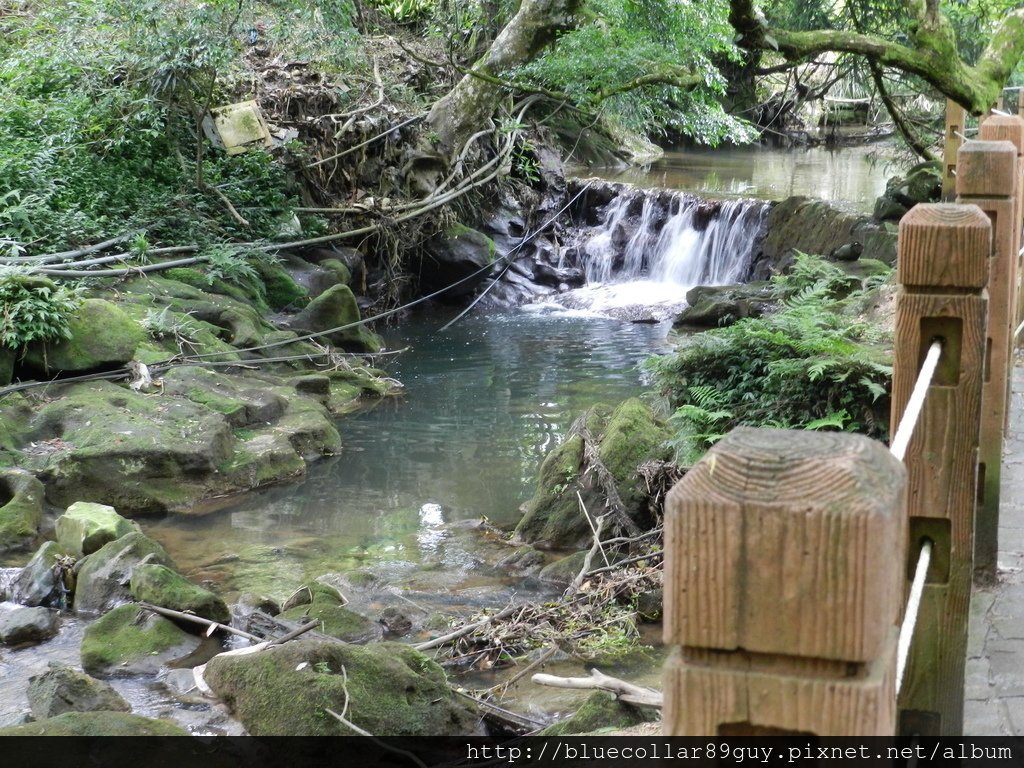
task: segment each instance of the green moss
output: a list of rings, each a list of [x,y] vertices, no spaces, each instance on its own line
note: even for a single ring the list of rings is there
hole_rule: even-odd
[[[173,723],[120,712],[102,711],[104,712],[68,712],[55,717],[21,725],[4,728],[0,728],[0,736],[189,736],[189,733]]]
[[[204,618],[221,623],[230,622],[230,612],[224,601],[215,594],[192,583],[174,571],[162,565],[146,563],[132,569],[130,587],[132,595],[138,600],[174,610],[191,613]]]
[[[109,674],[128,669],[138,669],[141,662],[146,669],[157,666],[184,646],[193,648],[197,641],[169,620],[146,611],[133,604],[126,604],[113,609],[88,626],[83,636],[81,648],[81,663],[84,670],[91,674]]]
[[[563,721],[553,724],[540,732],[538,736],[560,736],[592,733],[601,729],[613,728],[617,729],[626,728],[648,722],[652,722],[657,719],[652,711],[638,708],[622,703],[610,694],[598,691],[591,694],[573,716]]]
[[[497,246],[495,241],[483,233],[477,230],[457,222],[445,231],[446,238],[450,239],[468,239],[483,243],[486,247],[488,255],[488,261],[493,262],[495,259],[497,251]]]
[[[76,557],[93,553],[106,544],[139,529],[138,525],[117,514],[113,507],[89,502],[75,502],[55,521],[56,538],[62,549]]]
[[[278,261],[260,260],[255,263],[256,270],[264,284],[267,304],[273,311],[279,311],[287,308],[294,309],[304,307],[309,301],[307,290],[296,282]]]
[[[646,492],[638,481],[636,474],[637,467],[648,460],[667,458],[670,452],[666,445],[671,433],[667,426],[655,418],[649,406],[637,398],[632,398],[620,404],[611,415],[601,439],[599,457],[614,477],[620,494],[627,508],[641,502]]]
[[[515,539],[530,542],[541,540],[561,543],[568,539],[575,540],[580,515],[576,491],[580,489],[576,481],[583,461],[584,443],[580,436],[574,434],[546,456],[541,466],[536,492],[528,503],[524,516],[515,529]]]
[[[461,734],[475,731],[476,716],[472,709],[462,704],[444,681],[444,673],[435,663],[407,646],[394,643],[376,643],[368,647],[301,639],[247,657],[216,657],[207,665],[206,680],[220,698],[232,707],[251,735],[352,735],[349,729],[325,713],[327,708],[340,712],[348,695],[353,723],[377,736]],[[347,672],[347,685],[341,674],[342,666]]]
[[[38,530],[43,518],[43,506],[44,488],[42,483],[30,473],[14,469],[0,469],[0,552],[29,549],[38,536]]]
[[[108,301],[100,299],[85,299],[69,321],[71,337],[64,341],[30,345],[25,357],[25,365],[48,373],[60,371],[87,371],[114,363],[122,363],[132,360],[136,347],[144,341],[145,333],[141,326],[119,307]]]
[[[379,635],[377,625],[370,620],[317,593],[310,605],[298,606],[282,613],[281,618],[298,623],[302,623],[315,619],[321,622],[320,632],[350,642],[365,641]]]

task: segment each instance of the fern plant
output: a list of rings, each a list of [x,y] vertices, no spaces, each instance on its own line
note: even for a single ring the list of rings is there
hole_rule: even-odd
[[[883,440],[887,434],[888,394],[892,369],[887,354],[880,349],[886,332],[846,313],[846,305],[858,303],[863,288],[851,290],[847,275],[833,266],[804,256],[792,274],[774,281],[773,290],[782,307],[777,313],[698,334],[687,346],[672,354],[647,360],[646,366],[675,411],[672,420],[676,435],[673,443],[679,462],[690,463],[726,432],[738,425],[858,431]]]
[[[70,317],[79,305],[77,293],[48,279],[30,275],[25,271],[12,268],[0,268],[0,342],[0,346],[16,350],[33,341],[51,341],[71,338]]]

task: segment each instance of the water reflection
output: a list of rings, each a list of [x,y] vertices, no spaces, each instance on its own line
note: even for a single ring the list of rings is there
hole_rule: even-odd
[[[674,188],[714,197],[756,197],[773,200],[799,195],[824,199],[862,211],[871,211],[875,198],[884,191],[887,176],[896,172],[886,165],[890,159],[888,145],[874,144],[831,151],[821,148],[793,149],[784,150],[761,147],[667,150],[663,158],[649,166],[618,169],[588,169],[580,173],[644,186]]]
[[[285,594],[303,579],[329,571],[349,571],[371,565],[398,579],[428,565],[441,569],[452,583],[471,574],[480,562],[471,537],[449,536],[451,522],[484,518],[509,527],[520,518],[519,505],[529,497],[539,464],[578,414],[596,402],[614,403],[641,391],[638,362],[663,344],[667,326],[637,325],[599,318],[580,318],[525,311],[463,320],[444,332],[436,332],[446,318],[428,314],[409,319],[387,339],[390,348],[411,348],[389,362],[390,371],[406,385],[406,394],[364,413],[344,418],[339,425],[345,443],[342,456],[313,465],[305,482],[261,491],[229,510],[196,519],[168,518],[149,527],[182,568],[227,590],[261,590]]]

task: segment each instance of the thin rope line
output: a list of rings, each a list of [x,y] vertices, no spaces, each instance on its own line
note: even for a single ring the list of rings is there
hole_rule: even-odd
[[[927,539],[923,541],[902,625],[899,632],[896,678],[896,689],[897,695],[901,689],[910,647],[923,593],[924,585],[932,554],[933,542]]]
[[[934,340],[930,347],[920,371],[901,421],[890,446],[891,453],[902,462],[915,428],[942,351],[942,340]]]

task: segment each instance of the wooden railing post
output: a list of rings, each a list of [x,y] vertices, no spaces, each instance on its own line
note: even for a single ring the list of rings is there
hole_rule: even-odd
[[[1016,290],[1020,219],[1018,195],[1021,178],[1018,169],[1018,148],[1008,141],[969,141],[962,146],[959,153],[956,188],[959,202],[977,205],[992,221],[992,255],[989,261],[987,335],[980,429],[978,478],[979,490],[974,536],[974,579],[981,583],[994,581],[996,575],[1003,436],[1009,413],[1010,375],[1012,368],[1013,330],[1017,313]],[[982,135],[996,133],[997,122],[1012,120],[1024,135],[1024,120],[994,116],[982,125]]]
[[[1024,118],[1012,116],[994,116],[981,127],[979,138],[988,141],[1008,141],[1017,148],[1017,167],[1018,185],[1015,193],[1016,203],[1015,225],[1011,226],[1013,241],[1009,246],[1017,254],[1015,260],[1015,275],[1013,281],[1014,295],[1011,306],[1015,306],[1015,316],[1010,317],[1014,326],[1024,319],[1024,293],[1021,289],[1020,280],[1024,273],[1024,256],[1020,256],[1021,238],[1021,228],[1024,223]],[[1011,336],[1010,343],[1012,348],[1014,343]],[[1024,90],[1019,94],[1024,98]]]
[[[760,735],[796,732],[822,736],[893,735],[895,726],[895,663],[906,531],[903,513],[905,470],[882,444],[860,436],[837,433],[738,428],[721,440],[671,491],[666,502],[665,641],[673,648],[664,670],[663,734],[676,736]]]
[[[942,355],[905,457],[908,476],[907,501],[910,545],[906,559],[912,575],[921,541],[929,538],[935,545],[900,698],[900,732],[927,735],[961,735],[968,618],[972,579],[973,537],[981,395],[986,338],[988,259],[991,247],[991,225],[985,213],[975,205],[919,204],[904,216],[899,227],[898,279],[901,287],[897,299],[891,424],[894,430],[903,416],[925,352],[936,338],[943,341]]]
[[[963,107],[951,100],[947,100],[946,106],[942,182],[942,200],[947,201],[953,201],[955,194],[955,184],[957,153],[962,143],[966,124],[967,112]]]

